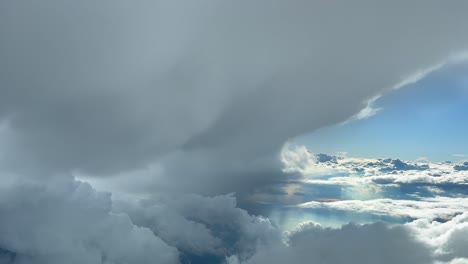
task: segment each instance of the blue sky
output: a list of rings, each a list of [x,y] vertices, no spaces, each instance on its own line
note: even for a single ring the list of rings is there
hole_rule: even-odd
[[[369,118],[331,127],[321,129],[313,133],[298,138],[296,142],[305,145],[313,151],[326,153],[347,152],[352,156],[371,157],[395,157],[412,160],[422,157],[426,157],[433,161],[456,160],[467,158],[453,155],[454,154],[468,155],[468,142],[466,138],[468,127],[468,79],[466,75],[468,68],[467,64],[450,65],[435,72],[416,83],[407,86],[384,96],[377,101],[375,107],[382,108],[376,115]]]

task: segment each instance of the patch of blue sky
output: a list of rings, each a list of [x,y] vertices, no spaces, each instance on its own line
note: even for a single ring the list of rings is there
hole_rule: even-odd
[[[383,108],[377,114],[369,118],[321,129],[313,133],[302,136],[296,139],[295,143],[305,145],[313,151],[327,153],[348,152],[351,156],[370,157],[396,157],[408,160],[414,160],[421,157],[428,157],[431,161],[458,160],[468,158],[468,142],[467,138],[468,126],[468,64],[456,64],[441,69],[429,75],[417,82],[406,86],[398,90],[390,92],[379,99],[375,103],[375,108]]]

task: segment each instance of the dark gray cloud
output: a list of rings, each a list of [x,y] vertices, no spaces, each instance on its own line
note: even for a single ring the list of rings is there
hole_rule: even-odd
[[[251,257],[259,246],[269,246],[281,243],[281,232],[267,219],[249,215],[246,211],[236,207],[236,199],[231,195],[208,197],[204,197],[197,195],[186,195],[177,197],[159,197],[158,199],[144,200],[137,202],[115,202],[115,211],[126,212],[135,224],[150,228],[154,233],[168,244],[176,247],[186,256],[211,259],[211,263],[221,263],[227,255],[236,255],[243,260]]]
[[[273,160],[284,141],[294,136],[345,120],[363,108],[366,100],[401,81],[408,76],[465,49],[468,43],[464,2],[441,3],[437,1],[393,1],[389,3],[333,1],[244,1],[229,3],[210,1],[144,1],[130,4],[124,1],[93,1],[67,2],[50,0],[46,1],[7,1],[1,3],[0,30],[2,41],[0,48],[0,115],[7,119],[12,133],[4,147],[8,153],[2,164],[24,173],[35,171],[35,175],[45,175],[72,170],[80,170],[93,175],[110,174],[143,166],[170,154],[172,158],[166,169],[166,184],[176,190],[183,181],[187,190],[211,193],[240,189],[249,182],[264,182],[273,169],[265,169],[265,160]],[[199,174],[206,183],[201,187]]]

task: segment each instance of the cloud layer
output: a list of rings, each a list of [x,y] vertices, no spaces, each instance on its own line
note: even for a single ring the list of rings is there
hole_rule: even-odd
[[[311,202],[298,207],[327,206],[331,209],[346,210],[412,218],[416,220],[404,225],[377,223],[364,225],[349,224],[334,228],[327,228],[313,222],[303,222],[292,231],[286,232],[266,218],[249,215],[246,211],[236,207],[236,199],[231,195],[208,197],[197,195],[157,195],[152,198],[139,199],[128,197],[124,200],[111,198],[109,193],[96,191],[88,184],[64,177],[44,184],[32,181],[3,184],[0,194],[0,263],[94,263],[107,264],[130,263],[242,263],[301,263],[311,261],[334,264],[347,263],[426,263],[443,264],[464,263],[468,258],[464,250],[468,243],[466,239],[467,217],[464,198],[428,198],[411,201],[386,199],[362,201]]]

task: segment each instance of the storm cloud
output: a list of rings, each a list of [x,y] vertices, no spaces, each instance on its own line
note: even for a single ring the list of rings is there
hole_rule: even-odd
[[[209,193],[220,193],[242,189],[249,182],[264,182],[276,177],[270,172],[278,168],[276,154],[285,140],[321,127],[343,121],[360,111],[377,94],[396,85],[418,71],[442,62],[467,48],[465,2],[441,3],[437,1],[393,1],[388,3],[332,1],[241,1],[233,2],[203,1],[195,3],[188,1],[140,1],[133,3],[122,1],[49,1],[9,1],[1,3],[0,33],[1,37],[0,113],[11,131],[8,143],[1,146],[9,153],[3,160],[3,165],[13,170],[45,176],[76,169],[93,175],[109,175],[168,160],[164,184],[169,188]],[[200,179],[211,184],[197,184]]]

